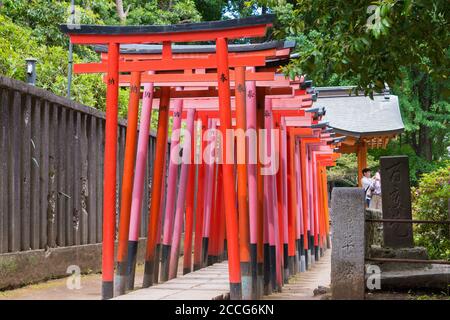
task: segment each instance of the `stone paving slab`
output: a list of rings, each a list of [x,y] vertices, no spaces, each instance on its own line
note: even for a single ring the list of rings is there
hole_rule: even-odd
[[[227,299],[229,294],[228,261],[225,261],[185,275],[180,275],[176,278],[160,284],[147,288],[142,288],[121,296],[114,298],[114,300],[208,300]]]
[[[323,257],[319,261],[312,265],[308,271],[302,273],[298,273],[289,279],[289,283],[284,285],[281,292],[276,292],[269,296],[264,296],[262,300],[319,300],[321,296],[314,296],[314,290],[319,286],[330,287],[331,259],[331,250],[326,250]]]

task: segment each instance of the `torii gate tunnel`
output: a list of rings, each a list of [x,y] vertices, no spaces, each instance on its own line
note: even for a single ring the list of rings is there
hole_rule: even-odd
[[[149,214],[143,288],[176,277],[181,239],[184,233],[183,274],[187,273],[228,258],[231,299],[257,299],[281,288],[291,275],[307,270],[329,245],[329,230],[326,167],[335,165],[341,140],[333,137],[334,133],[321,119],[326,110],[313,107],[316,95],[311,83],[302,77],[291,80],[277,73],[278,67],[289,59],[293,44],[284,41],[242,45],[228,45],[228,40],[263,37],[273,22],[274,15],[264,15],[244,19],[165,26],[60,26],[74,44],[97,45],[96,50],[101,52],[101,63],[75,64],[74,73],[104,73],[107,87],[105,141],[103,217],[102,298],[107,299],[133,289],[143,192],[150,121],[152,109],[159,110],[156,147],[152,178]],[[116,153],[119,86],[129,87],[128,121],[121,193],[116,272],[114,245],[116,238]],[[173,120],[169,159],[166,159],[170,116]],[[171,45],[175,43],[214,41],[215,45]],[[138,132],[138,119],[140,100],[142,107]],[[168,176],[166,180],[166,165],[168,161]]]

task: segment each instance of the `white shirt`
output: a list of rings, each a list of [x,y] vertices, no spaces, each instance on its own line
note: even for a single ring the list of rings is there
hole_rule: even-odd
[[[369,189],[371,188],[374,182],[375,181],[371,178],[370,178],[363,176],[361,180],[361,183],[363,188],[366,193],[366,198],[370,199],[370,196],[368,194]]]

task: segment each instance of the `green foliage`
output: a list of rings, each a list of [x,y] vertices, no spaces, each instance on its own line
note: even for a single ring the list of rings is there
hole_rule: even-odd
[[[68,41],[67,37],[59,31],[59,24],[68,23],[71,12],[70,1],[48,0],[3,0],[3,6],[0,10],[1,13],[7,16],[16,24],[20,26],[32,29],[31,35],[34,41],[50,46],[56,45],[61,46],[67,45]],[[79,13],[80,23],[87,24],[103,24],[98,15],[82,6],[76,5],[76,12]]]
[[[439,160],[446,152],[446,148],[450,143],[450,103],[448,99],[448,94],[450,90],[450,79],[438,82],[432,80],[427,73],[417,71],[416,68],[407,69],[401,69],[402,80],[397,82],[393,90],[399,97],[403,121],[405,125],[405,139],[407,143],[411,144],[416,153],[428,160]]]
[[[67,91],[67,81],[68,61],[67,50],[58,46],[48,46],[42,45],[35,41],[33,37],[30,29],[16,25],[8,18],[0,14],[0,37],[3,41],[0,42],[0,74],[13,78],[24,81],[26,77],[25,58],[32,56],[38,59],[37,68],[37,86],[50,91],[58,95],[65,96]],[[73,99],[83,104],[101,109],[104,109],[105,93],[106,87],[103,83],[100,75],[78,75],[74,77],[72,87],[72,95]],[[75,53],[74,58],[74,62],[81,62],[81,60]]]
[[[201,16],[197,9],[193,0],[163,1],[152,0],[148,1],[136,0],[130,0],[128,1],[124,1],[124,7],[129,6],[130,9],[127,18],[126,23],[130,25],[157,24],[166,24],[189,23],[201,21]]]
[[[342,154],[340,158],[336,162],[336,166],[328,168],[327,171],[328,180],[334,182],[336,186],[348,186],[350,187],[358,185],[358,178],[357,157],[355,153],[350,154]],[[378,162],[374,160],[374,156],[368,155],[367,162],[368,167],[374,171],[378,170]]]
[[[71,11],[70,0],[59,1],[53,0],[3,0],[0,9],[0,68],[0,74],[13,78],[24,81],[26,77],[25,70],[25,58],[30,57],[37,58],[37,86],[43,88],[61,96],[66,96],[67,90],[68,58],[68,37],[59,31],[59,24],[68,23]],[[128,13],[127,24],[168,24],[192,22],[197,22],[201,20],[201,16],[197,10],[193,0],[173,0],[168,7],[165,1],[154,0],[150,1],[129,0],[124,2],[125,6],[130,8]],[[72,99],[83,104],[100,109],[105,110],[106,87],[103,82],[100,74],[73,75],[71,95]],[[119,24],[114,1],[104,0],[77,0],[75,9],[80,18],[80,22],[84,24]],[[94,61],[98,60],[98,56],[91,48],[84,46],[74,46],[74,63]],[[119,90],[119,116],[126,119],[129,92],[128,88]]]
[[[227,0],[195,0],[195,5],[197,9],[201,15],[203,21],[211,21],[220,20],[222,16],[224,9],[225,8],[227,4]]]
[[[422,175],[418,187],[412,189],[412,206],[414,219],[440,221],[449,219],[450,193],[450,160],[442,163],[442,167],[430,173]],[[420,224],[414,227],[414,236],[416,245],[423,246],[427,248],[429,255],[431,259],[443,259],[450,260],[450,225]]]
[[[416,67],[436,80],[448,78],[449,62],[448,55],[450,42],[448,1],[444,0],[431,1],[427,0],[408,1],[388,0],[374,1],[370,0],[360,1],[337,0],[331,2],[327,0],[300,0],[294,1],[272,0],[272,8],[277,14],[280,22],[274,32],[276,37],[282,38],[304,34],[312,45],[307,51],[299,50],[300,57],[290,62],[286,69],[287,73],[292,68],[297,68],[301,74],[313,74],[317,68],[328,69],[346,79],[356,80],[360,88],[370,94],[373,90],[382,91],[385,81],[392,87],[399,78],[399,67]]]
[[[378,162],[380,157],[383,156],[404,155],[408,156],[409,164],[410,181],[412,185],[417,185],[418,182],[421,175],[436,170],[440,166],[439,162],[432,162],[428,161],[422,157],[418,156],[410,144],[401,143],[399,138],[391,140],[385,149],[373,149],[369,150],[369,154],[372,155],[374,160]]]

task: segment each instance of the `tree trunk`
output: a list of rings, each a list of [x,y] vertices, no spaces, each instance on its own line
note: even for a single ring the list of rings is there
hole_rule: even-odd
[[[128,9],[127,12],[124,11],[123,2],[122,0],[116,0],[116,9],[119,19],[119,20],[121,24],[125,24],[126,20],[126,15],[127,17]]]
[[[421,109],[426,112],[430,111],[432,104],[432,92],[431,88],[430,79],[428,75],[424,74],[413,68],[412,71],[412,76],[414,80],[419,79],[414,86],[413,93],[417,95],[420,105]],[[433,156],[432,147],[432,142],[430,128],[426,124],[420,123],[419,126],[417,144],[413,143],[413,146],[417,154],[423,157],[428,161],[432,161]]]

